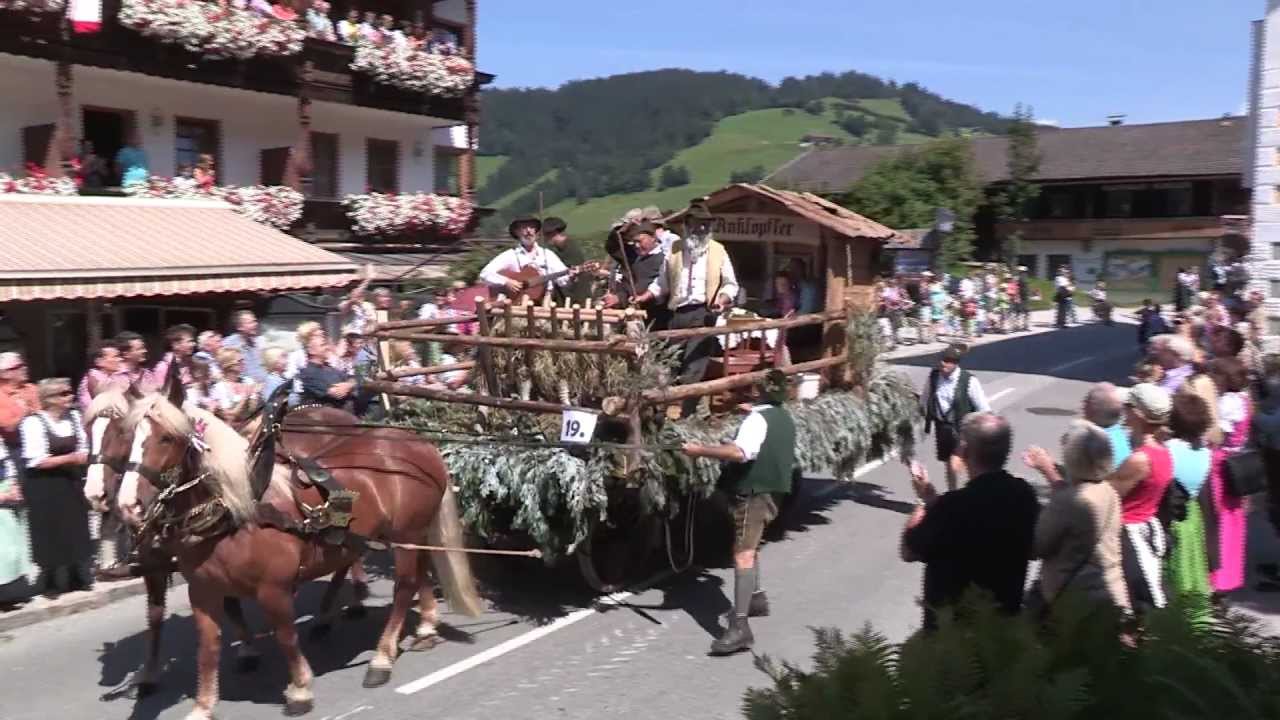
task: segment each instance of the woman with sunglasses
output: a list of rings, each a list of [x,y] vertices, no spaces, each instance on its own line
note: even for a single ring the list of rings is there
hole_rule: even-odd
[[[24,472],[21,485],[28,512],[32,559],[42,572],[36,588],[47,596],[65,591],[87,589],[91,586],[90,567],[93,551],[89,528],[89,508],[83,492],[85,466],[87,462],[88,442],[79,412],[74,409],[74,395],[69,378],[50,378],[41,381],[37,387],[41,410],[24,418],[20,426]]]

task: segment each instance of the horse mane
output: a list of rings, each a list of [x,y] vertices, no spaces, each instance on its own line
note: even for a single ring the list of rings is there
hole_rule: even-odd
[[[125,391],[115,387],[110,387],[98,393],[92,400],[84,414],[84,420],[87,424],[100,416],[124,418],[130,413],[130,402]]]
[[[248,471],[248,441],[237,433],[233,428],[206,410],[189,407],[184,412],[159,394],[140,400],[127,419],[127,426],[133,428],[145,416],[170,435],[190,436],[196,427],[201,427],[200,440],[209,448],[199,454],[200,465],[199,472],[208,474],[212,489],[222,500],[237,525],[251,524],[255,516],[255,506]]]

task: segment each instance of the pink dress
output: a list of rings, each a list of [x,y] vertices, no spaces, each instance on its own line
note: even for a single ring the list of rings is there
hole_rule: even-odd
[[[1210,571],[1210,585],[1215,592],[1228,592],[1243,588],[1245,581],[1245,569],[1247,518],[1243,499],[1225,492],[1223,470],[1225,458],[1237,451],[1247,442],[1252,412],[1251,404],[1246,400],[1244,419],[1238,422],[1220,447],[1214,449],[1212,467],[1209,479],[1218,532],[1218,564]]]

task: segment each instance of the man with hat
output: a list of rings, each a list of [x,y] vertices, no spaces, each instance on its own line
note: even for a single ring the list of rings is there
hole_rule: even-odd
[[[959,365],[965,349],[962,345],[951,345],[942,353],[937,367],[931,371],[921,398],[925,422],[924,431],[926,435],[935,428],[937,458],[946,468],[947,490],[956,490],[958,474],[955,452],[958,444],[958,430],[965,417],[974,412],[990,412],[990,405],[978,379]]]
[[[730,463],[725,472],[734,496],[734,561],[735,573],[734,604],[727,631],[712,643],[712,655],[727,655],[752,648],[753,638],[747,617],[769,615],[768,599],[760,585],[758,548],[765,528],[778,514],[777,497],[790,492],[794,467],[796,430],[793,419],[784,404],[787,398],[788,378],[780,370],[769,370],[759,386],[762,403],[754,406],[739,428],[733,441],[715,446],[686,443],[682,451],[691,458],[710,458]]]
[[[665,257],[657,239],[657,229],[646,221],[629,227],[624,240],[632,251],[628,256],[628,268],[619,270],[620,277],[610,295],[606,297],[606,304],[613,306],[623,306],[634,304],[646,311],[647,317],[658,328],[665,327],[666,309],[660,302],[655,301],[652,294],[648,292],[650,285],[656,280],[664,265]],[[626,269],[630,270],[630,276],[625,276]]]
[[[543,240],[548,250],[554,252],[567,267],[575,267],[584,263],[586,258],[580,245],[567,235],[567,223],[560,217],[549,217],[543,223],[541,229]],[[591,278],[583,276],[576,278],[571,282],[557,290],[558,299],[568,298],[573,302],[580,303],[591,295]]]
[[[704,327],[714,323],[715,316],[729,307],[740,290],[732,263],[724,246],[712,238],[714,217],[704,202],[693,203],[685,215],[686,236],[682,242],[674,245],[661,271],[646,293],[637,298],[638,303],[654,300],[666,300],[666,306],[672,314],[669,327],[673,329]],[[716,342],[714,337],[689,339],[684,349],[679,379],[684,385],[702,380]],[[683,416],[689,416],[697,409],[699,398],[694,397],[683,402]]]
[[[504,251],[494,258],[480,271],[479,278],[481,282],[491,286],[504,288],[513,298],[525,289],[524,282],[502,275],[503,271],[518,272],[528,267],[533,267],[543,276],[567,271],[566,267],[554,251],[542,247],[537,243],[542,227],[542,222],[533,217],[523,216],[512,221],[508,229],[510,236],[519,242],[518,246]],[[554,281],[557,286],[562,288],[570,281],[573,271]]]
[[[656,206],[647,206],[642,212],[642,220],[651,223],[656,230],[656,237],[664,255],[669,254],[673,246],[681,240],[680,236],[669,230],[666,225],[666,221],[660,209]]]

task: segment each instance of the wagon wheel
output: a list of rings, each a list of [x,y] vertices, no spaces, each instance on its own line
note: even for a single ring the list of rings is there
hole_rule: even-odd
[[[580,572],[585,582],[596,592],[606,594],[619,592],[633,583],[645,578],[651,558],[661,542],[661,524],[657,517],[637,514],[611,526],[593,520],[588,536],[579,546],[576,552]]]

